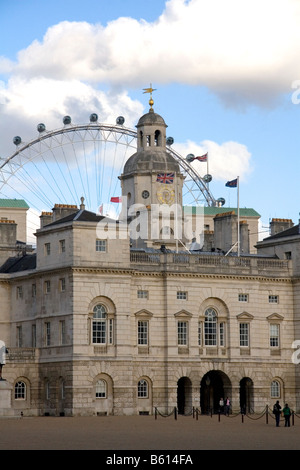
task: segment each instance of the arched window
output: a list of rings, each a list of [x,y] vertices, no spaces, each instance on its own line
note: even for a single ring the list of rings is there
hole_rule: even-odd
[[[205,345],[207,346],[213,346],[217,345],[217,316],[216,311],[212,308],[208,308],[205,312],[205,322],[204,327]]]
[[[20,381],[15,384],[15,399],[26,399],[26,384],[22,381]]]
[[[161,133],[158,129],[157,131],[156,129],[154,139],[155,146],[161,146],[162,144]]]
[[[106,398],[107,390],[107,385],[105,380],[101,379],[99,379],[96,384],[96,398]]]
[[[141,379],[138,383],[138,398],[148,398],[148,384],[146,380],[145,379]]]
[[[99,304],[94,307],[93,311],[92,332],[92,342],[95,344],[106,344],[107,342],[107,311],[105,306],[101,304]]]
[[[277,380],[273,380],[271,384],[271,397],[274,398],[280,398],[280,384]]]

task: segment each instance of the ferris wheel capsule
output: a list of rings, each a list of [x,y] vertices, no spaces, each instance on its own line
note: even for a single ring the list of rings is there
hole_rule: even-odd
[[[92,113],[90,116],[90,122],[97,122],[98,120],[98,115],[96,113]]]
[[[123,116],[119,116],[118,118],[117,116],[116,123],[116,124],[121,125],[123,125],[125,121],[125,118]]]
[[[168,145],[172,145],[174,142],[174,138],[172,137],[168,137],[166,140],[166,144]]]
[[[212,175],[208,174],[206,174],[203,178],[203,180],[207,183],[211,182],[212,180]]]
[[[71,124],[71,117],[67,115],[67,117],[66,115],[63,119],[64,126],[65,125]]]
[[[37,125],[37,129],[39,133],[41,133],[45,131],[46,129],[46,128],[45,124],[41,123]]]
[[[17,146],[21,144],[22,140],[20,136],[15,136],[13,139],[13,143]]]
[[[191,162],[195,159],[195,155],[193,154],[189,154],[186,156],[186,160],[189,162]]]

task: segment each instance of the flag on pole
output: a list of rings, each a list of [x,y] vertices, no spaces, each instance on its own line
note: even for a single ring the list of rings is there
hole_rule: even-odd
[[[201,162],[207,162],[208,155],[208,151],[207,153],[201,156],[195,157],[195,159]]]
[[[174,173],[161,173],[157,175],[157,179],[156,181],[161,183],[168,184],[172,184],[174,179]]]
[[[226,181],[228,182],[224,185],[227,187],[233,188],[237,187],[237,177],[236,179],[230,181]]]
[[[123,202],[122,201],[122,197],[111,197],[110,202],[117,203]]]

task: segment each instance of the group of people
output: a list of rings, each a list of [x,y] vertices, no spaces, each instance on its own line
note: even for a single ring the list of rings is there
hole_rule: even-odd
[[[222,398],[220,399],[219,404],[220,413],[224,413],[225,415],[229,416],[230,408],[230,400],[227,396],[225,400]]]
[[[280,422],[280,416],[283,415],[285,424],[285,427],[290,427],[290,417],[292,413],[287,403],[285,405],[282,410],[282,408],[278,400],[277,400],[273,407],[273,413],[275,416],[276,427],[278,427]],[[230,401],[228,397],[225,398],[227,399],[220,398],[219,405],[219,409],[220,413],[224,413],[225,415],[229,416],[230,408]]]
[[[277,400],[273,407],[273,413],[275,416],[276,427],[279,427],[280,419],[282,413],[285,421],[285,427],[290,427],[290,417],[292,413],[287,403],[286,403],[284,407],[281,412],[281,408],[282,408],[278,400]]]

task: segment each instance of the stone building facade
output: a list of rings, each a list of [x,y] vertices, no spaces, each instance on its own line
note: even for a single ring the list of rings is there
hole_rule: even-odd
[[[300,409],[298,361],[293,344],[299,336],[300,292],[300,243],[299,224],[282,230],[260,242],[250,242],[247,213],[238,228],[235,211],[222,209],[202,221],[202,233],[194,233],[197,243],[196,250],[192,240],[185,240],[187,249],[178,248],[173,216],[167,228],[160,214],[156,215],[159,228],[157,237],[133,237],[133,231],[143,219],[152,222],[150,211],[153,204],[182,204],[182,179],[178,165],[170,157],[165,148],[165,122],[152,108],[138,123],[139,136],[137,153],[130,158],[120,176],[123,196],[130,197],[136,205],[134,210],[124,209],[120,220],[114,221],[86,210],[83,199],[79,207],[56,205],[51,212],[41,214],[41,228],[36,231],[36,251],[28,253],[10,253],[0,269],[1,339],[8,349],[2,375],[10,395],[10,402],[0,408],[0,414],[49,415],[113,415],[152,414],[155,408],[165,414],[176,407],[179,413],[189,413],[194,406],[204,413],[217,412],[220,398],[230,397],[232,411],[259,412],[278,399],[289,404],[296,412]],[[228,253],[228,239],[232,245],[236,242],[237,230],[243,234],[244,249],[239,257],[234,249]],[[173,174],[173,181],[167,184],[157,181],[157,174]],[[251,225],[258,214],[251,210]]]

